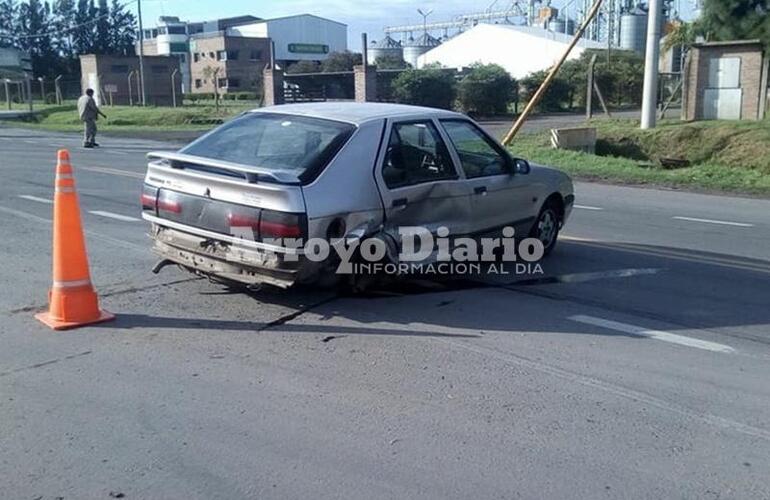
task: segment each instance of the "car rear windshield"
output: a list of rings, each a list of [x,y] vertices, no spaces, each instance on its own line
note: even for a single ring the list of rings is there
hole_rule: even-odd
[[[355,129],[353,125],[329,120],[292,115],[269,113],[249,113],[233,120],[187,146],[181,152],[185,154],[225,161],[277,171],[290,171],[303,181],[314,179],[345,143]]]

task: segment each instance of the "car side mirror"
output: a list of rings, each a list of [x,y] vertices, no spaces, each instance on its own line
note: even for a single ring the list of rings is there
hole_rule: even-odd
[[[526,175],[530,173],[531,169],[529,162],[527,160],[519,158],[513,158],[513,164],[512,173]]]

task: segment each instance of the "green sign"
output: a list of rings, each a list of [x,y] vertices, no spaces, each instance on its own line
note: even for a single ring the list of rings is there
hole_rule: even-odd
[[[289,43],[288,48],[289,52],[294,53],[319,54],[327,54],[329,51],[329,45],[319,44],[295,43]]]

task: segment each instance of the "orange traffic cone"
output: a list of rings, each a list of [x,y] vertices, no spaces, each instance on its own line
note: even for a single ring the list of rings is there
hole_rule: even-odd
[[[115,319],[113,315],[99,309],[98,298],[91,283],[87,256],[72,168],[68,150],[59,150],[56,172],[54,204],[53,237],[53,283],[49,293],[49,311],[34,316],[56,331]]]

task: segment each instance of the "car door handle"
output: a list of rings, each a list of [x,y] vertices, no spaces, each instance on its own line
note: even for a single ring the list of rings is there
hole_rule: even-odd
[[[478,186],[474,188],[474,192],[475,194],[486,195],[487,193],[487,187],[485,186]]]
[[[406,198],[401,198],[393,200],[392,205],[393,208],[401,208],[406,207],[408,203],[408,199]]]

